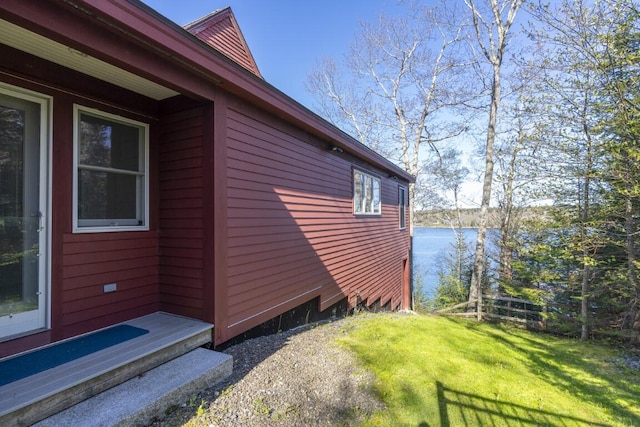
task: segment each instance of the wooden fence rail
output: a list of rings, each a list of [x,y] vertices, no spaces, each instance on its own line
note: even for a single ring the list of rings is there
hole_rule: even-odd
[[[547,307],[535,303],[531,301],[510,297],[485,295],[482,299],[482,312],[478,315],[478,307],[477,300],[468,301],[436,311],[436,313],[450,316],[463,317],[474,317],[492,319],[526,325],[526,327],[541,330],[546,330]]]

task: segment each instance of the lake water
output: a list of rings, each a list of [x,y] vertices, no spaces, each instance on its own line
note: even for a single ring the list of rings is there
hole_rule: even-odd
[[[450,251],[455,242],[455,236],[453,230],[450,228],[415,227],[413,239],[413,272],[414,284],[417,283],[415,279],[419,278],[423,286],[425,296],[430,297],[434,295],[438,280],[438,267],[441,264],[446,253]],[[477,235],[477,229],[464,229],[463,234],[470,247],[475,248],[475,243]]]

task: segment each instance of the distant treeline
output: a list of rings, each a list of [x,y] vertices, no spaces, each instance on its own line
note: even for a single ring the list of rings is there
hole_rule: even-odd
[[[415,226],[426,227],[448,227],[457,225],[457,214],[455,209],[439,209],[435,210],[426,210],[415,212],[414,222]],[[476,228],[477,224],[480,208],[467,208],[460,210],[460,218],[462,227],[469,228]],[[529,207],[525,208],[518,208],[516,214],[522,219],[544,216],[548,216],[548,208],[542,207]],[[488,228],[500,228],[500,213],[498,208],[490,208],[488,223]]]

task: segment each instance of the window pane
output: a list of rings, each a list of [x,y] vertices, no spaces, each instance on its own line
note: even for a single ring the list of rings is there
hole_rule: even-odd
[[[355,214],[381,214],[381,183],[380,179],[359,171],[354,171],[354,196],[353,201]]]
[[[79,142],[79,164],[135,171],[141,171],[142,145],[139,128],[137,127],[83,114],[81,116]]]
[[[404,188],[400,187],[399,190],[399,206],[400,224],[400,228],[406,228],[406,192]]]
[[[373,212],[376,213],[380,213],[380,182],[377,178],[372,180],[373,185],[372,196]]]
[[[366,176],[368,177],[365,177],[365,190],[364,192],[365,196],[364,212],[367,213],[371,213],[373,212],[371,203],[373,199],[373,186],[371,183],[372,180],[370,176]]]
[[[363,212],[363,192],[364,194],[363,185],[363,181],[364,176],[358,172],[354,172],[354,207],[355,213],[359,213]]]
[[[0,217],[23,217],[23,175],[25,127],[25,112],[18,109],[0,106]]]
[[[38,219],[39,203],[39,153],[40,141],[38,137],[40,108],[37,104],[0,94],[0,163],[0,316],[13,315],[38,309],[39,271],[37,255],[39,251]]]
[[[77,227],[117,227],[146,226],[147,217],[147,167],[146,163],[147,126],[124,118],[103,116],[99,112],[77,111],[77,138],[74,142],[77,161],[75,165],[76,171],[76,208],[74,224]]]
[[[78,205],[78,220],[109,219],[113,220],[124,219],[137,220],[137,199],[139,178],[137,176],[93,171],[80,169],[78,175],[79,184]]]

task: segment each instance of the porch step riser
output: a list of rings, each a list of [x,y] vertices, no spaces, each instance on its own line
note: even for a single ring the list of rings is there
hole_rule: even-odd
[[[66,409],[93,396],[128,380],[207,343],[211,341],[211,331],[204,331],[184,341],[162,349],[152,354],[109,372],[67,389],[52,396],[45,398],[0,418],[0,425],[30,426],[36,422]]]
[[[187,401],[190,397],[228,377],[232,373],[233,361],[231,356],[209,350],[199,348],[155,368],[144,374],[123,383],[36,424],[37,427],[66,426],[147,426],[155,420],[164,416],[166,409]]]
[[[193,319],[161,312],[157,312],[121,323],[149,331],[148,333],[92,353],[74,360],[15,381],[0,387],[0,425],[22,426],[31,425],[39,421],[137,376],[144,377],[146,372],[195,349],[211,341],[211,332],[213,325]]]

